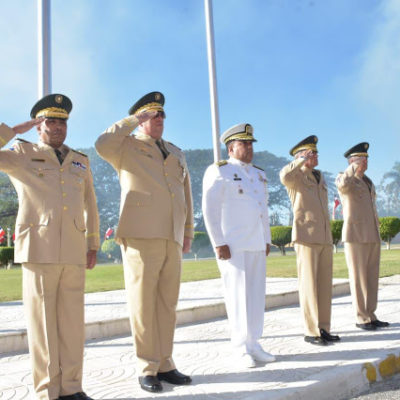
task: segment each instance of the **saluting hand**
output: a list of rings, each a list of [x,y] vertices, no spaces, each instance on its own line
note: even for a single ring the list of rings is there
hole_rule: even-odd
[[[220,246],[216,247],[216,253],[217,259],[223,260],[227,260],[231,258],[231,256],[230,249],[228,245],[222,245],[224,246]]]
[[[158,113],[157,111],[147,111],[139,113],[137,116],[136,116],[139,121],[140,124],[146,122],[146,121],[151,119],[155,117]]]
[[[15,134],[22,134],[28,131],[34,127],[35,126],[39,125],[45,118],[46,117],[38,117],[40,118],[36,118],[17,125],[12,128]]]

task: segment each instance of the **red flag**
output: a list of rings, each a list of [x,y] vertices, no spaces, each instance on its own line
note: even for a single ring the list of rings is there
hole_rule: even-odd
[[[6,233],[2,227],[0,227],[0,239],[3,239],[5,237]]]
[[[4,236],[0,238],[0,244],[3,244],[5,242],[6,238]]]
[[[340,200],[339,199],[335,194],[334,199],[332,215],[332,219],[335,220],[335,212],[337,208],[340,204]]]
[[[15,242],[15,233],[13,233],[12,238],[13,242]]]
[[[112,228],[108,228],[105,234],[105,238],[106,240],[110,238],[110,237],[113,233],[114,232]]]

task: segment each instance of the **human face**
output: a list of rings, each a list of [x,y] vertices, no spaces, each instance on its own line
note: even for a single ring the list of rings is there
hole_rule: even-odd
[[[59,148],[64,142],[66,138],[67,132],[67,121],[63,119],[55,118],[45,118],[44,120],[37,128],[39,135],[41,141],[46,144],[54,148]]]
[[[157,140],[160,139],[163,133],[164,125],[164,121],[165,115],[164,113],[158,112],[156,116],[140,124],[141,130],[144,133],[148,135]]]
[[[235,140],[230,144],[228,153],[230,157],[232,157],[245,163],[249,163],[252,161],[253,157],[253,142],[251,141],[243,141]]]
[[[304,164],[307,168],[312,169],[314,169],[318,164],[318,152],[313,150],[307,150],[303,152],[302,151],[302,155],[308,158],[306,162]]]

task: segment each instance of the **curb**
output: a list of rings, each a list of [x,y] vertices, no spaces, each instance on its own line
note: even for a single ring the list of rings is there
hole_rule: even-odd
[[[90,340],[108,338],[118,336],[126,335],[131,333],[129,319],[128,317],[114,319],[93,321],[85,323],[85,339]],[[177,309],[177,325],[181,325],[202,322],[217,318],[221,318],[226,317],[225,302],[220,302],[201,306]],[[22,329],[14,332],[0,334],[0,354],[24,351],[28,350],[27,336],[26,329]],[[266,309],[297,305],[299,301],[298,291],[293,291],[275,294],[265,295]],[[333,296],[342,296],[350,293],[350,287],[348,282],[333,283]]]

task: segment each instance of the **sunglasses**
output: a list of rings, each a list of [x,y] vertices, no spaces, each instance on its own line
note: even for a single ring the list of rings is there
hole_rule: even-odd
[[[161,117],[161,118],[165,119],[166,117],[166,113],[163,111],[158,111],[157,113],[153,118]]]

